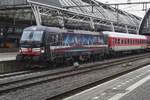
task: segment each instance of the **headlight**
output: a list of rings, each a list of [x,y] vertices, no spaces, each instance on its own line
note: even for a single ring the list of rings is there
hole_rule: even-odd
[[[44,53],[46,51],[42,50],[41,49],[41,53]]]
[[[20,54],[22,51],[20,48],[19,50]]]

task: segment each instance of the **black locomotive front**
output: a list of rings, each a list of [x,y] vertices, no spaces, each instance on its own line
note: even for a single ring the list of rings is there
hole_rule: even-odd
[[[36,27],[30,27],[25,29],[23,32],[20,42],[19,54],[17,55],[16,60],[20,61],[23,60],[29,59],[31,60],[38,61],[43,57],[44,57],[45,50],[44,47],[44,39],[45,33],[44,29],[43,29],[39,27],[35,26]]]

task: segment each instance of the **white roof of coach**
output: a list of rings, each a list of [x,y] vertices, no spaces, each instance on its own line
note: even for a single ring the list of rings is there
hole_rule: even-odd
[[[130,34],[126,33],[112,32],[107,31],[103,31],[102,33],[109,36],[109,37],[113,37],[124,38],[128,38],[141,39],[147,39],[146,36],[142,35]]]

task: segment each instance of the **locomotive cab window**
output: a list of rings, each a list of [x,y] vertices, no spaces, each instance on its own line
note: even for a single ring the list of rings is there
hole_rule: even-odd
[[[24,31],[22,37],[21,38],[21,42],[27,41],[25,42],[30,41],[31,41],[34,42],[32,41],[37,42],[35,41],[40,42],[42,41],[43,34],[43,31]]]

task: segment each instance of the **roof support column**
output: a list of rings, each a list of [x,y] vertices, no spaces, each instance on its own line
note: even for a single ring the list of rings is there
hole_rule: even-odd
[[[128,27],[129,26],[125,25],[126,33],[128,33],[129,35]]]
[[[95,25],[94,24],[93,19],[94,18],[90,17],[90,25],[93,30],[95,29]]]
[[[31,0],[27,0],[31,6],[31,8],[34,14],[36,22],[37,25],[41,25],[42,23],[41,15],[39,10],[39,6],[34,5],[29,2]]]
[[[64,24],[64,18],[61,16],[57,16],[59,24],[63,29],[65,25]]]
[[[136,34],[140,35],[139,34],[139,29],[140,28],[136,27]]]
[[[111,22],[111,28],[113,32],[115,32],[115,28],[114,27],[113,22]]]

